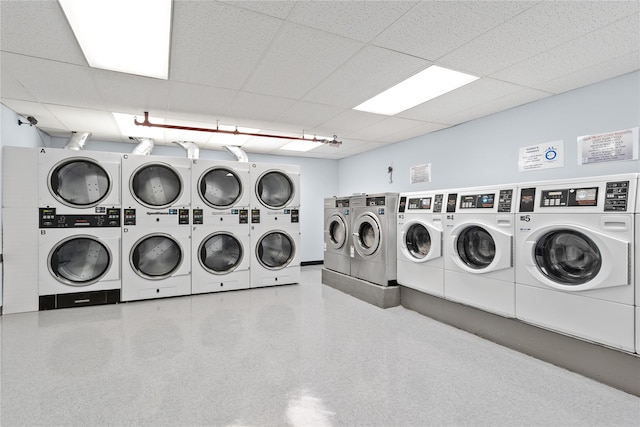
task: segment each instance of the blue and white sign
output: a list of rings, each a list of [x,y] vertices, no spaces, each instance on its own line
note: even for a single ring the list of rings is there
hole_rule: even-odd
[[[521,147],[519,153],[519,171],[523,172],[542,169],[564,167],[564,153],[563,140],[538,144],[526,147]]]

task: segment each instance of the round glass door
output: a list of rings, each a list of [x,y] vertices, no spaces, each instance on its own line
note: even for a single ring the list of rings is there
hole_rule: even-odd
[[[555,282],[565,285],[580,285],[588,282],[594,278],[600,270],[602,265],[602,256],[596,244],[587,236],[579,232],[571,230],[558,230],[547,233],[538,240],[535,247],[535,260],[538,268],[546,277]]]
[[[225,168],[213,168],[201,176],[199,183],[199,192],[201,199],[211,207],[221,209],[233,206],[242,194],[243,190],[241,180],[232,170]]]
[[[488,267],[494,260],[496,253],[496,249],[495,242],[490,233],[482,227],[476,226],[472,226],[463,230],[457,238],[457,252],[459,257],[465,264],[471,268],[479,270]]]
[[[428,255],[431,249],[431,237],[429,232],[425,226],[416,222],[410,226],[405,235],[405,244],[408,252],[415,260],[422,260]]]
[[[112,262],[112,255],[108,248],[98,240],[90,236],[77,236],[72,238],[66,239],[57,244],[50,253],[48,259],[49,270],[56,279],[62,283],[72,286],[76,286],[80,287],[90,285],[100,280],[108,271]]]
[[[342,217],[336,214],[335,214],[330,217],[330,221],[328,229],[329,238],[332,245],[336,249],[343,247],[347,239],[347,232],[348,232],[346,224]]]
[[[381,238],[381,234],[379,224],[373,216],[369,214],[362,214],[356,221],[354,227],[356,239],[356,250],[363,256],[369,256],[374,254],[379,248]]]
[[[215,233],[210,235],[200,244],[199,251],[199,260],[203,268],[212,273],[217,274],[229,273],[237,268],[243,258],[243,250],[241,242],[235,237],[228,233]]]
[[[172,168],[166,165],[158,164],[151,164],[142,167],[135,171],[131,179],[131,190],[132,194],[139,202],[148,207],[155,208],[161,208],[169,206],[178,200],[181,194],[183,189],[182,181],[178,173]]]
[[[256,247],[257,259],[263,267],[273,270],[284,268],[292,261],[295,255],[295,245],[291,237],[283,232],[278,231],[274,231],[266,234],[260,239]]]
[[[162,234],[154,234],[141,239],[136,243],[131,251],[130,263],[135,272],[142,277],[150,279],[163,279],[168,277],[176,271],[182,263],[183,253],[179,243],[170,236]]]
[[[66,205],[73,207],[78,207],[83,208],[95,206],[107,197],[110,192],[112,183],[108,173],[97,163],[88,159],[70,159],[59,164],[52,170],[49,176],[49,188],[54,197]]]
[[[255,191],[258,198],[262,204],[271,209],[278,209],[284,207],[293,199],[295,190],[292,182],[287,175],[282,172],[276,171],[271,171],[262,175],[258,180]]]

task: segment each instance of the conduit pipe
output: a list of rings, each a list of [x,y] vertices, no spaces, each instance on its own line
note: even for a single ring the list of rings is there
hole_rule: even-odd
[[[318,142],[337,147],[343,143],[337,140],[337,135],[331,140],[327,139],[309,138],[291,136],[268,134],[254,133],[238,131],[238,129],[231,131],[224,130],[217,128],[205,128],[185,126],[154,123],[149,122],[149,113],[144,111],[144,121],[139,121],[134,117],[134,124],[138,126],[143,126],[170,129],[207,132],[214,133],[219,133],[237,135],[241,135],[271,138],[277,138],[291,140],[297,140]]]
[[[178,145],[182,147],[186,151],[188,159],[195,160],[199,159],[199,148],[195,143],[188,141],[173,141],[173,143]]]
[[[249,160],[247,154],[238,146],[225,145],[224,148],[234,156],[238,162],[248,162]]]
[[[134,140],[138,141],[137,146],[133,149],[132,154],[139,155],[150,155],[154,147],[154,140],[150,138],[142,137],[135,137]]]
[[[73,132],[69,140],[65,146],[64,149],[79,151],[84,149],[84,147],[88,138],[91,134],[86,132],[82,133]]]

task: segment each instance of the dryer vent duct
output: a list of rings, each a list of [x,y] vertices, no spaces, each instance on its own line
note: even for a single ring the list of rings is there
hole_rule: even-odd
[[[199,159],[199,147],[194,142],[186,141],[173,141],[173,143],[181,146],[186,151],[188,159],[195,160]]]
[[[86,133],[88,132],[82,133],[73,132],[69,140],[63,149],[74,150],[78,151],[83,150],[87,140],[91,133]]]
[[[224,148],[228,151],[235,157],[238,162],[249,162],[248,157],[246,153],[238,146],[225,145]]]
[[[154,140],[150,138],[139,137],[135,137],[134,140],[138,141],[137,145],[132,152],[132,154],[139,155],[150,155],[154,147]]]

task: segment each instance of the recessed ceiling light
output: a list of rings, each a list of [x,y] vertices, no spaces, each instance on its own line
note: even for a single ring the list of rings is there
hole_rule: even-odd
[[[356,110],[391,116],[444,94],[479,79],[475,76],[433,65],[353,108]]]
[[[312,141],[295,140],[288,143],[279,148],[280,150],[295,151],[304,152],[312,150],[324,144],[320,143],[322,142]]]
[[[163,79],[168,79],[172,0],[58,0],[61,6],[84,54],[91,67]]]

